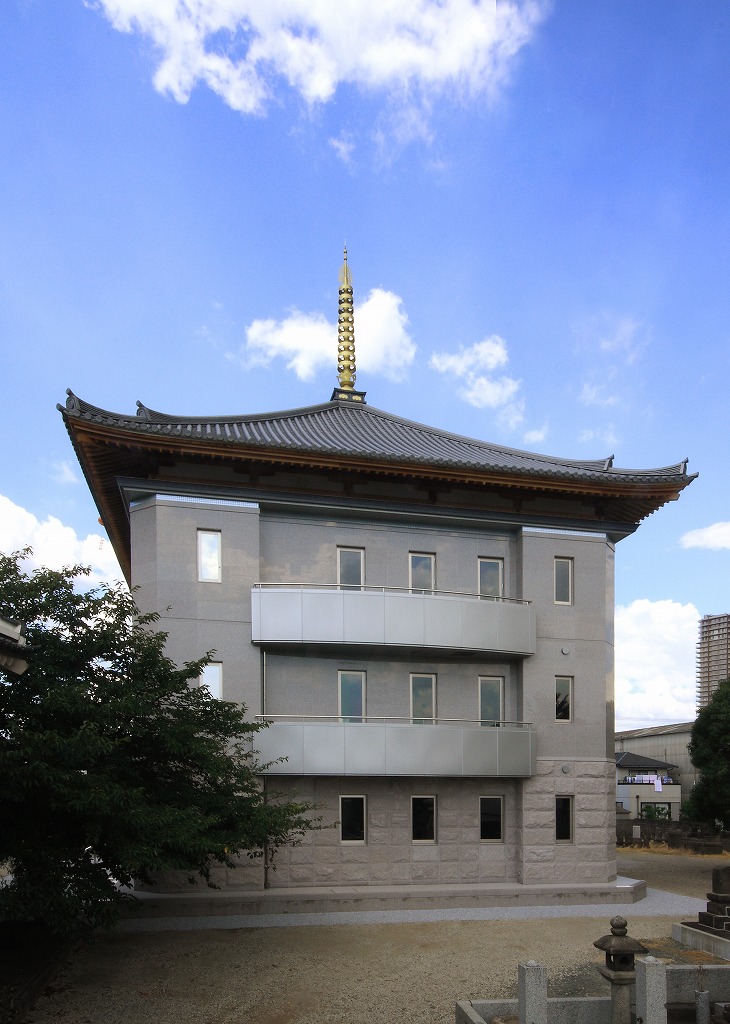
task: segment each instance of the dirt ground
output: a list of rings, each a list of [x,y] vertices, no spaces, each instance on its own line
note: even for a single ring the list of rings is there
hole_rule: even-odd
[[[382,925],[345,925],[189,932],[129,933],[100,937],[77,953],[27,1017],[28,1024],[280,1024],[375,1024],[394,1021],[405,1024],[452,1024],[456,999],[481,999],[515,995],[517,962],[534,959],[549,969],[550,994],[603,994],[608,988],[593,967],[603,956],[591,943],[607,931],[611,910],[607,907],[606,918],[573,918]],[[647,879],[649,886],[705,899],[713,865],[729,863],[726,858],[632,852],[619,855],[619,874]],[[629,933],[649,946],[653,954],[673,961],[684,957],[669,937],[674,917],[641,917],[640,904],[629,920]],[[692,954],[692,962],[718,962],[702,954]]]

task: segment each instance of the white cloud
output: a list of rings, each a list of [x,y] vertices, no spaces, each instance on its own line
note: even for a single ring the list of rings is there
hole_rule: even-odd
[[[98,534],[92,533],[83,538],[78,537],[74,530],[51,515],[42,522],[33,514],[0,494],[0,550],[7,553],[29,546],[33,548],[33,554],[26,564],[30,570],[41,566],[57,570],[69,565],[80,564],[90,566],[92,571],[88,579],[91,584],[122,580],[122,573],[109,541]]]
[[[730,522],[725,521],[713,524],[707,527],[695,529],[684,534],[680,539],[680,543],[683,548],[704,548],[713,550],[730,549]]]
[[[646,331],[642,331],[643,326],[642,322],[628,316],[614,318],[605,318],[605,322],[600,333],[599,344],[601,351],[620,356],[627,365],[634,363],[640,352],[647,343]]]
[[[241,352],[228,358],[236,358],[247,368],[254,366],[269,366],[274,359],[284,359],[287,367],[302,380],[309,380],[322,368],[336,369],[337,343],[337,326],[320,313],[303,313],[294,309],[284,320],[255,320],[246,329],[246,343]],[[394,381],[402,380],[415,355],[416,347],[408,332],[408,318],[399,295],[376,287],[371,290],[362,304],[355,306],[355,327],[357,370],[373,374],[380,374]]]
[[[615,621],[615,686],[617,729],[629,729],[662,724],[673,721],[694,721],[696,710],[695,660],[699,613],[695,606],[669,600],[651,601],[640,598],[626,607],[617,606]]]
[[[582,443],[597,442],[604,445],[613,446],[617,444],[618,438],[612,427],[598,429],[585,429],[579,434],[579,439]]]
[[[429,365],[438,372],[455,377],[461,384],[457,392],[464,401],[477,408],[487,408],[499,411],[498,421],[506,430],[514,430],[524,419],[524,401],[519,394],[521,382],[507,376],[494,376],[491,372],[506,365],[509,360],[505,340],[495,334],[468,348],[461,348],[457,353],[433,353]]]
[[[499,336],[493,335],[467,349],[462,348],[458,353],[446,353],[434,354],[431,359],[431,366],[440,372],[449,372],[460,377],[466,376],[477,370],[491,371],[506,364],[509,360],[505,341]]]
[[[351,167],[353,163],[353,155],[355,148],[355,144],[352,140],[352,137],[347,133],[343,132],[338,138],[330,138],[329,143],[334,150],[337,156],[346,166]]]
[[[616,405],[618,401],[617,397],[613,395],[606,395],[602,387],[595,385],[584,383],[579,397],[582,404],[592,406],[610,407]]]
[[[526,444],[535,444],[540,443],[546,439],[548,432],[548,422],[546,421],[542,427],[527,431],[524,435],[523,439]]]
[[[69,461],[63,460],[53,464],[53,470],[51,478],[54,482],[63,485],[79,483],[79,477]]]
[[[284,84],[309,104],[327,102],[342,83],[396,97],[403,107],[414,106],[412,99],[446,91],[462,100],[482,96],[492,99],[507,82],[513,58],[529,42],[548,9],[546,0],[412,0],[397,4],[387,0],[207,0],[86,0],[88,5],[102,11],[116,30],[140,34],[153,42],[161,58],[154,77],[155,88],[184,104],[197,83],[204,83],[234,109],[246,114],[262,114]]]

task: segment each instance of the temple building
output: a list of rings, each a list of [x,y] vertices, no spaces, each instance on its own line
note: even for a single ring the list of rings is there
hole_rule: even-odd
[[[255,415],[191,417],[162,413],[139,403],[135,415],[108,412],[69,394],[60,410],[107,533],[143,611],[159,611],[171,657],[182,662],[214,649],[216,657],[201,680],[217,697],[246,704],[251,717],[271,723],[256,738],[268,788],[320,803],[324,819],[338,825],[306,835],[303,845],[281,848],[265,883],[272,888],[368,886],[477,887],[488,902],[490,889],[552,886],[564,896],[579,889],[609,900],[615,884],[614,635],[614,555],[616,544],[690,483],[686,463],[648,470],[618,469],[611,458],[578,461],[513,450],[427,426],[375,408],[356,387],[352,277],[346,259],[340,275],[338,383],[329,401],[299,409]],[[227,874],[222,885],[262,888],[265,872],[259,862]]]

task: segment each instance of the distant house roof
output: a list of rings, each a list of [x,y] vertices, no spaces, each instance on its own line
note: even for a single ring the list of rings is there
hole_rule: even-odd
[[[694,720],[689,722],[677,723],[640,729],[621,731],[615,733],[615,740],[622,740],[655,736],[672,735],[690,732],[694,724]]]
[[[669,770],[677,768],[677,765],[672,764],[629,752],[616,752],[615,756],[617,768],[634,769],[645,769],[649,771],[658,769]]]

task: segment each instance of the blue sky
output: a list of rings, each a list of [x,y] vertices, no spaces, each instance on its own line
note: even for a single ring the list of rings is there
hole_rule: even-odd
[[[359,386],[376,407],[466,435],[570,458],[614,457],[617,467],[658,467],[685,459],[700,476],[677,502],[655,513],[617,551],[617,709],[620,728],[683,720],[694,716],[694,653],[698,615],[730,611],[727,381],[730,376],[730,188],[730,5],[724,0],[618,0],[526,2],[335,0],[96,0],[6,0],[0,7],[0,355],[4,468],[0,484],[0,548],[33,542],[40,561],[92,561],[100,578],[115,570],[57,410],[67,387],[95,405],[129,413],[137,399],[160,411],[199,414],[268,412],[327,400],[335,381],[337,274],[345,239],[354,276]]]

